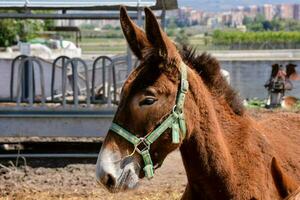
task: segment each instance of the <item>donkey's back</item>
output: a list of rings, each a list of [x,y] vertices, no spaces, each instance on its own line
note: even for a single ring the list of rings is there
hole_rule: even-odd
[[[274,114],[274,112],[268,113],[263,114],[263,118],[258,122],[264,129],[264,133],[268,140],[271,144],[275,152],[279,159],[284,170],[300,184],[300,118],[299,114],[295,113],[282,112]]]

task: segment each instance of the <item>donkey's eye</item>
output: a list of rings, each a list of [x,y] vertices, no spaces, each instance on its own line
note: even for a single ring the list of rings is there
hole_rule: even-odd
[[[158,100],[152,97],[148,97],[144,99],[139,103],[140,106],[147,105],[151,105],[153,104]]]

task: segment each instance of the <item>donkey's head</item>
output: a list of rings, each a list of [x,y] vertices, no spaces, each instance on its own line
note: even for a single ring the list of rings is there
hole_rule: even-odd
[[[185,123],[182,111],[187,86],[186,73],[187,68],[182,62],[181,58],[174,44],[161,29],[154,15],[149,8],[145,8],[145,32],[136,25],[128,16],[126,10],[122,7],[120,11],[120,19],[122,28],[127,41],[133,52],[140,61],[140,65],[132,72],[123,86],[120,104],[113,120],[113,124],[106,137],[98,157],[96,173],[97,180],[112,192],[133,188],[138,184],[138,179],[147,176],[148,178],[152,177],[153,169],[159,167],[165,158],[169,153],[177,148],[184,137],[185,129]]]

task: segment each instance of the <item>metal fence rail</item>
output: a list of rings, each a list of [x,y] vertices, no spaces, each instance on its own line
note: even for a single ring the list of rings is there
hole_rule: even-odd
[[[116,108],[112,105],[118,103],[118,92],[126,79],[128,64],[126,56],[120,56],[112,58],[105,56],[101,56],[92,61],[89,60],[85,61],[79,58],[70,58],[65,56],[61,56],[50,62],[34,57],[21,55],[17,57],[12,61],[10,78],[9,99],[0,99],[5,106],[0,106],[0,137],[38,136],[43,137],[94,137],[105,136],[113,118]],[[9,102],[9,106],[5,105]]]
[[[114,61],[110,58],[106,56],[100,56],[94,61],[92,71],[92,90],[91,88],[92,94],[92,102],[95,103],[107,103],[109,106],[113,103],[117,103],[117,90],[116,77],[116,73]],[[100,62],[102,67],[98,67],[101,69],[102,75],[102,84],[98,91],[97,90],[98,95],[98,99],[96,99],[96,92],[97,88],[95,87],[96,75],[96,67],[97,67]],[[113,98],[111,95],[111,87],[113,90]]]
[[[88,108],[90,105],[90,92],[88,72],[88,67],[87,65],[82,59],[78,58],[73,58],[69,60],[68,60],[62,69],[62,91],[63,103],[63,107],[67,106],[66,105],[66,92],[67,72],[67,66],[71,64],[72,69],[72,73],[73,83],[72,82],[73,90],[73,101],[76,108],[77,108],[79,103],[78,98],[79,91],[78,82],[78,64],[81,63],[84,68],[86,93],[86,103]]]
[[[56,104],[54,105],[61,104],[64,109],[67,104],[72,104],[76,109],[80,104],[84,107],[90,107],[90,104],[94,104],[101,105],[106,104],[109,108],[114,104],[118,104],[119,94],[120,88],[123,84],[128,74],[127,60],[127,56],[120,56],[112,58],[105,56],[99,56],[93,61],[85,61],[80,58],[70,58],[66,56],[58,56],[53,62],[45,61],[36,57],[21,55],[13,59],[11,66],[9,99],[0,99],[1,102],[15,102],[18,106],[22,103],[31,107],[36,103],[42,103],[43,106],[45,103]],[[51,65],[51,77],[45,79],[43,62]],[[37,92],[36,84],[40,83],[40,87]]]
[[[23,59],[19,65],[17,81],[17,105],[20,106],[22,95],[21,87],[24,88],[25,86],[25,82],[23,81],[25,76],[25,66],[28,70],[28,79],[26,82],[28,81],[28,95],[27,100],[30,106],[32,106],[35,101],[35,94],[34,96],[35,91],[35,87],[34,66],[38,65],[40,74],[41,96],[40,100],[44,106],[46,97],[45,96],[45,84],[44,73],[42,65],[39,59],[34,57],[27,57]],[[26,66],[25,63],[29,63]],[[25,91],[25,89],[22,90]]]
[[[10,83],[10,101],[13,101],[14,99],[14,81],[15,67],[16,63],[22,61],[23,59],[29,57],[25,55],[21,55],[17,56],[17,57],[13,59],[11,66],[11,70]]]
[[[70,60],[71,59],[67,56],[60,56],[58,57],[53,61],[52,68],[51,86],[51,101],[54,102],[55,102],[54,98],[55,92],[55,81],[56,73],[55,73],[59,62],[61,63],[61,67],[62,69],[65,65],[66,61]],[[63,75],[62,76],[63,78]]]

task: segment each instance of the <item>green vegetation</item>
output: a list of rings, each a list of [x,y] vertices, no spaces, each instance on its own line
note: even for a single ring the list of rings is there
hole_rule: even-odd
[[[21,41],[26,42],[38,36],[38,33],[44,30],[48,30],[49,28],[54,26],[54,21],[52,20],[23,20],[7,19],[3,19],[1,20],[0,21],[0,47],[5,47],[10,46],[14,44],[18,41]],[[52,11],[33,11],[31,12],[38,13],[49,13]],[[13,12],[12,10],[1,10],[1,13],[8,13]]]
[[[225,32],[218,30],[217,30],[212,34],[213,42],[216,44],[230,44],[238,42],[263,42],[267,41],[274,42],[300,42],[300,32],[285,32],[281,31],[277,32],[270,31],[264,32],[241,32],[235,31]]]
[[[87,30],[94,30],[96,28],[95,25],[91,24],[82,24],[80,27],[80,29]]]
[[[79,45],[82,49],[84,53],[95,53],[100,55],[115,54],[121,54],[126,53],[126,49],[127,47],[125,39],[121,38],[115,38],[111,39],[103,38],[83,38],[82,41],[80,41]],[[74,42],[74,38],[70,38],[72,39],[70,40]]]
[[[280,31],[276,32],[274,31],[252,32],[227,31],[224,32],[217,29],[212,35],[212,43],[216,48],[227,47],[227,49],[300,49],[300,32],[292,31],[294,32],[288,32]]]
[[[248,100],[247,105],[244,106],[247,108],[252,109],[256,109],[265,108],[266,104],[266,100],[259,99],[255,98]],[[298,100],[297,104],[289,111],[294,111],[298,112],[300,109],[300,100]],[[277,107],[280,109],[281,109],[281,107]]]
[[[255,99],[250,99],[247,103],[246,107],[249,108],[264,108],[266,105],[265,100],[260,100],[262,99],[253,98]]]
[[[263,15],[257,15],[255,18],[245,17],[243,21],[243,23],[247,28],[248,31],[260,32],[261,31],[300,31],[300,21],[291,19],[281,19],[275,18],[269,21],[268,19],[267,21]]]
[[[166,29],[167,34],[176,42],[181,45],[187,45],[189,44],[198,49],[203,51],[210,50],[219,50],[242,49],[257,49],[294,48],[296,44],[300,49],[300,32],[282,32],[284,31],[276,32],[272,31],[256,32],[247,32],[245,33],[237,31],[233,31],[232,29],[220,30],[215,31],[210,34],[201,33],[196,27],[180,28],[174,28],[176,27]],[[121,30],[117,30],[117,28],[114,28],[107,30],[96,31],[92,30],[82,30],[82,40],[79,44],[84,53],[111,54],[118,54],[126,52],[126,43]],[[64,39],[68,40],[75,41],[73,34],[68,33],[64,35]],[[269,42],[272,45],[262,45]]]
[[[26,42],[38,36],[38,34],[37,33],[42,31],[43,30],[44,30],[45,23],[41,20],[16,20],[16,27],[19,38],[20,36],[20,41],[22,41]]]
[[[190,45],[202,50],[220,50],[243,49],[269,49],[300,48],[300,22],[292,20],[282,20],[276,19],[268,21],[262,16],[259,15],[253,19],[248,17],[244,18],[244,23],[247,27],[248,32],[240,32],[235,29],[227,27],[214,31],[210,29],[199,26],[179,27],[179,22],[172,18],[170,20],[166,32],[174,41],[180,45]],[[126,52],[126,44],[120,27],[115,27],[111,25],[106,25],[100,30],[96,30],[96,26],[92,24],[84,24],[80,26],[82,38],[80,45],[84,53],[110,53],[114,54]],[[50,29],[54,24],[54,20],[17,20],[7,19],[5,20],[0,20],[0,45],[5,47],[16,43],[16,41],[28,41],[38,36],[36,34]],[[63,32],[59,33],[64,39],[74,41],[74,33]]]
[[[188,46],[190,44],[188,35],[186,33],[184,29],[182,29],[179,31],[179,35],[178,33],[175,38],[175,42],[182,46]]]
[[[298,100],[296,107],[296,109],[299,109],[300,111],[300,100]]]
[[[3,19],[5,20],[0,20],[0,46],[6,47],[11,45],[15,43],[18,39],[21,41],[27,41],[37,36],[37,32],[43,31],[45,24],[43,21],[39,20],[21,20]]]
[[[16,23],[15,20],[11,20],[9,19],[7,20],[0,20],[0,46],[2,46],[6,47],[10,45],[16,40],[17,30],[15,27],[16,27]]]
[[[123,38],[123,34],[121,30],[116,28],[112,28],[114,29],[107,29],[99,31],[89,30],[83,30],[81,31],[83,39],[84,38]]]

